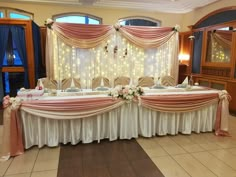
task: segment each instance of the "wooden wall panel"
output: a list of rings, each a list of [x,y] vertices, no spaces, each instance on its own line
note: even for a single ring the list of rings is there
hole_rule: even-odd
[[[230,111],[234,113],[235,115],[236,113],[236,81],[231,81],[227,83],[227,87],[226,89],[231,96],[232,99],[229,103],[229,107]]]

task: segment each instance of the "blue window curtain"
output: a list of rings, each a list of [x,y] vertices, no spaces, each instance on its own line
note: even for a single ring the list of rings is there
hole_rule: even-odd
[[[201,59],[202,50],[202,46],[203,32],[201,31],[197,32],[195,32],[194,35],[195,36],[193,49],[193,53],[192,68],[192,73],[200,73]]]
[[[18,52],[21,59],[22,63],[24,67],[24,86],[25,88],[29,88],[28,70],[27,56],[26,49],[25,35],[25,31],[23,27],[21,26],[11,26],[10,31],[11,29],[12,35],[12,37],[14,41]]]
[[[10,27],[7,25],[0,25],[0,103],[2,102],[4,95],[3,87],[2,74],[2,69],[3,61],[5,53],[7,46],[8,36]]]
[[[32,30],[33,38],[34,50],[35,72],[35,79],[37,83],[37,79],[42,78],[40,77],[44,77],[46,76],[45,72],[46,72],[43,66],[42,61],[42,57],[41,48],[40,43],[41,45],[40,29],[39,27],[36,23],[32,22]]]

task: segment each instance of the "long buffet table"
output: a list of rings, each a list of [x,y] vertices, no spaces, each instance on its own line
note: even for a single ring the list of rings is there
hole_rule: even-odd
[[[169,134],[174,135],[180,132],[184,134],[189,134],[193,131],[197,133],[211,131],[215,129],[216,134],[227,134],[228,128],[228,101],[230,98],[226,91],[211,90],[207,90],[200,87],[194,87],[189,91],[182,89],[171,88],[167,89],[155,89],[145,90],[145,94],[137,99],[128,102],[120,99],[116,99],[109,96],[105,92],[85,94],[85,92],[73,93],[66,93],[58,92],[57,96],[43,96],[36,100],[31,100],[19,101],[16,97],[8,102],[5,99],[4,122],[4,132],[3,141],[7,143],[3,149],[5,158],[17,155],[22,154],[24,150],[36,145],[39,147],[46,145],[51,147],[57,146],[61,143],[67,143],[76,144],[80,142],[85,143],[89,143],[95,140],[99,142],[102,139],[108,139],[111,141],[118,139],[127,139],[136,138],[139,136],[149,137]]]

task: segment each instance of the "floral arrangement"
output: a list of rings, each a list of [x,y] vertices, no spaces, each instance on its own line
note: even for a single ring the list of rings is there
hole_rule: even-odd
[[[180,30],[180,26],[176,24],[174,28],[173,29],[174,31],[179,32]]]
[[[3,100],[3,108],[5,108],[11,105],[14,110],[18,109],[19,106],[21,101],[20,98],[16,97],[11,97],[8,95],[4,97]]]
[[[52,19],[48,18],[47,21],[46,19],[44,25],[50,29],[51,29],[52,25],[54,22]]]
[[[120,98],[124,100],[129,101],[134,100],[132,99],[137,98],[145,92],[143,91],[142,87],[138,86],[139,87],[121,86],[116,86],[115,88],[110,91],[109,96],[112,96],[114,98]]]
[[[43,90],[43,86],[37,86],[36,85],[35,90]]]

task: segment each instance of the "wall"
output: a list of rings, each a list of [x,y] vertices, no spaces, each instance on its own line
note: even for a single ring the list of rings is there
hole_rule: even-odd
[[[193,25],[197,22],[202,18],[212,12],[219,9],[232,6],[236,6],[236,0],[221,0],[219,1],[211,4],[202,8],[196,9],[195,11],[188,13],[184,14],[183,16],[182,27],[183,25],[182,31],[187,31],[189,30],[188,26]]]
[[[156,19],[160,20],[162,22],[162,26],[166,26],[173,27],[177,24],[182,25],[182,21],[183,15],[181,14],[160,13],[148,11],[132,10],[119,9],[97,8],[92,8],[79,6],[63,5],[42,4],[20,3],[7,3],[1,2],[0,6],[7,7],[17,8],[20,9],[30,12],[34,13],[34,20],[38,25],[43,26],[45,20],[52,17],[52,15],[61,13],[72,12],[79,12],[91,14],[102,18],[103,20],[103,24],[105,24],[112,25],[117,23],[118,19],[129,16],[147,16]]]
[[[236,6],[236,0],[220,0],[219,2],[213,3],[209,5],[202,8],[197,9],[192,12],[184,14],[179,14],[161,13],[149,11],[133,10],[118,9],[98,8],[92,8],[79,6],[65,5],[42,4],[22,3],[15,3],[1,2],[0,6],[16,8],[21,9],[34,13],[34,20],[38,25],[43,26],[45,19],[50,18],[52,15],[61,13],[72,12],[79,12],[92,14],[103,18],[103,24],[112,25],[116,23],[119,18],[130,16],[147,16],[162,21],[162,26],[174,26],[178,23],[181,27],[181,31],[189,31],[188,26],[195,24],[199,20],[206,15],[218,9],[230,6]]]

